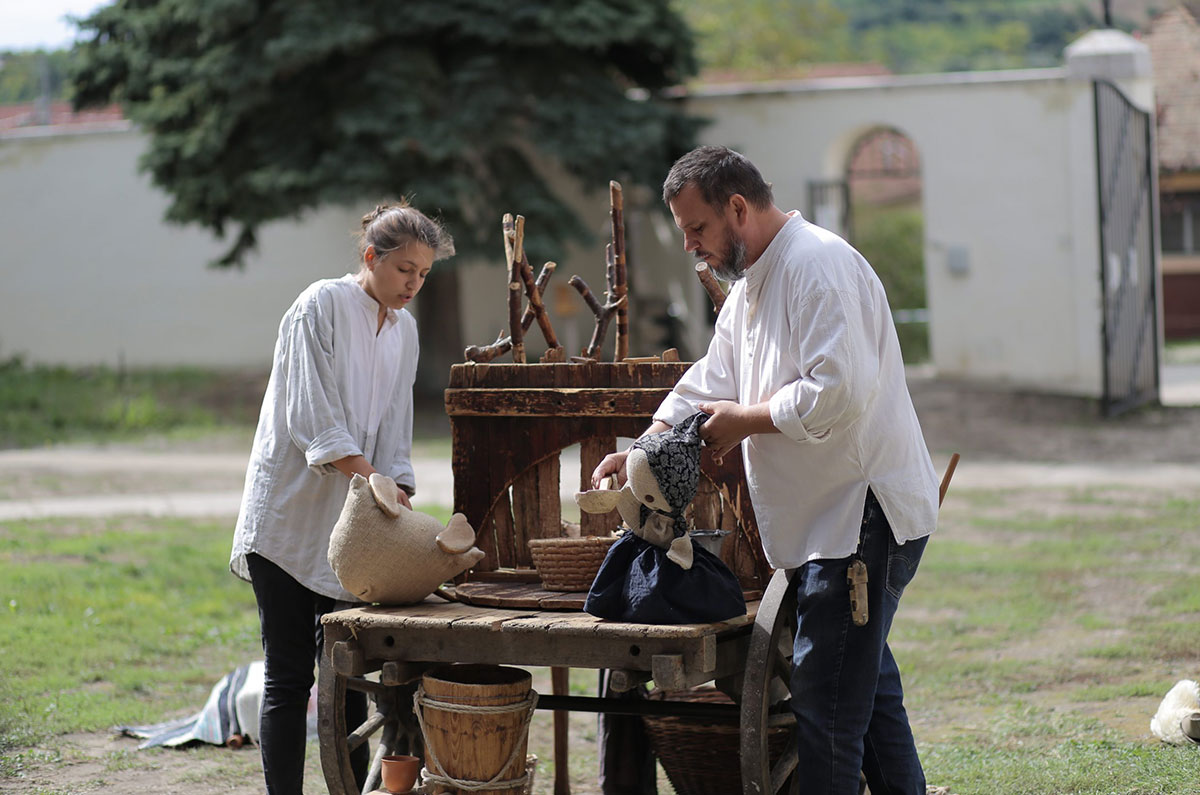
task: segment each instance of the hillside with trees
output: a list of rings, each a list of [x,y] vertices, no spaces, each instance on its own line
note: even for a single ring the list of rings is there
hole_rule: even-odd
[[[933,72],[1054,66],[1061,62],[1063,48],[1079,35],[1104,24],[1104,0],[741,0],[674,0],[697,36],[697,52],[704,76],[726,76],[731,72],[742,78],[803,76],[812,64],[847,63],[876,63],[895,73]],[[1149,18],[1176,0],[1112,0],[1113,25],[1130,32],[1143,26]]]
[[[63,99],[67,97],[67,73],[71,56],[68,50],[0,52],[0,104],[31,102],[40,98]]]

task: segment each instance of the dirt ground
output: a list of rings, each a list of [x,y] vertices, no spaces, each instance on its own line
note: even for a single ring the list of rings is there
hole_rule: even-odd
[[[1200,461],[1200,407],[1164,407],[1140,409],[1112,419],[1101,418],[1095,401],[1079,398],[1057,397],[942,380],[912,379],[909,386],[929,448],[935,453],[960,452],[965,460],[1051,462],[1131,466],[1153,463],[1192,464]]]
[[[931,452],[943,461],[952,452],[962,453],[964,462],[1051,462],[1114,467],[1135,471],[1149,464],[1200,464],[1200,408],[1151,408],[1109,421],[1099,417],[1094,402],[1035,395],[951,382],[916,379],[911,388]],[[147,795],[174,792],[208,795],[227,793],[250,795],[262,791],[257,751],[252,748],[235,751],[207,746],[190,750],[136,751],[136,740],[101,733],[61,737],[53,754],[47,748],[29,754],[22,778],[0,778],[0,793],[107,793],[111,795]],[[572,745],[588,758],[594,745],[594,717],[572,715]],[[305,795],[326,794],[314,747],[310,747]],[[573,791],[579,795],[597,793],[592,772],[573,769]],[[549,717],[540,718],[534,734],[546,738]],[[537,793],[552,792],[546,776],[540,772]]]

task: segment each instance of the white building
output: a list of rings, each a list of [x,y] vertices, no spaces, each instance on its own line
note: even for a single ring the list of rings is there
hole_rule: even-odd
[[[880,127],[899,130],[916,144],[922,164],[926,275],[933,365],[940,375],[1003,382],[1052,392],[1095,397],[1106,395],[1106,296],[1129,281],[1129,252],[1107,251],[1107,287],[1102,287],[1100,163],[1095,78],[1113,79],[1139,107],[1153,110],[1153,88],[1146,48],[1122,33],[1100,30],[1071,45],[1063,69],[835,79],[697,90],[686,98],[689,111],[714,120],[702,133],[703,141],[727,144],[751,157],[775,187],[777,202],[836,225],[837,215],[808,205],[809,184],[843,178],[849,151],[862,135]],[[375,197],[365,197],[362,208],[331,208],[265,227],[244,271],[206,268],[225,247],[201,230],[166,225],[161,219],[168,201],[135,168],[146,139],[125,123],[79,128],[29,127],[0,133],[0,274],[0,358],[21,354],[30,362],[266,367],[281,313],[305,284],[355,268],[352,233]],[[635,289],[687,303],[693,350],[702,350],[706,299],[654,194],[629,191],[627,213]],[[463,264],[462,332],[467,343],[486,344],[506,323],[500,255],[493,264]],[[602,290],[602,251],[579,251],[559,265],[556,287],[576,272]],[[591,335],[591,314],[554,318],[561,339],[577,348]],[[1148,254],[1131,256],[1144,286],[1157,282],[1157,253],[1152,235]],[[600,233],[608,222],[606,203],[598,201],[583,210]],[[1161,336],[1159,313],[1145,320],[1155,356]],[[1151,156],[1118,148],[1117,157]]]

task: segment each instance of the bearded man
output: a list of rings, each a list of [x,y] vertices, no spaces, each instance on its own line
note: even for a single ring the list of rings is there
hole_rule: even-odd
[[[740,446],[765,555],[773,568],[791,570],[798,611],[790,692],[800,746],[800,791],[822,795],[858,794],[861,769],[873,794],[925,795],[925,780],[904,706],[900,674],[886,639],[902,592],[915,573],[928,538],[936,526],[938,482],[907,387],[899,343],[883,286],[867,261],[840,237],[776,206],[770,186],[750,160],[723,146],[701,146],[677,160],[664,182],[663,197],[684,237],[684,248],[733,285],[721,311],[707,353],[689,369],[655,413],[649,434],[665,430],[699,410],[711,414],[700,434],[719,457]],[[866,569],[867,621],[852,610],[847,572]],[[594,484],[612,473],[622,478],[627,451],[606,456],[593,473]]]

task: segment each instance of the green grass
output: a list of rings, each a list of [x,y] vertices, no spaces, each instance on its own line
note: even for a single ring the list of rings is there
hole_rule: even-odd
[[[75,369],[25,364],[19,357],[0,362],[0,448],[83,441],[94,442],[137,439],[150,434],[163,434],[175,438],[186,438],[227,427],[253,427],[266,381],[259,375],[186,368],[123,370],[101,367]]]
[[[1166,747],[1149,734],[1148,723],[1164,693],[1178,680],[1200,674],[1200,500],[1174,498],[1155,500],[1134,490],[954,491],[943,510],[940,529],[902,603],[891,638],[904,673],[908,706],[930,784],[949,786],[956,795],[1132,795],[1200,793],[1197,749]],[[59,765],[54,735],[103,731],[116,724],[156,721],[198,709],[221,674],[261,655],[252,591],[226,571],[231,528],[224,522],[129,518],[0,523],[0,788],[31,768]],[[572,714],[572,779],[595,781],[594,715]],[[542,761],[537,791],[551,792],[550,714],[537,714],[530,746]],[[119,750],[104,757],[100,778],[111,781],[157,758]],[[595,671],[572,671],[571,693],[594,692]],[[227,760],[231,781],[252,771],[253,763],[233,754]],[[319,765],[310,747],[310,778],[319,786]],[[545,671],[534,674],[540,690],[549,689]]]
[[[123,370],[104,367],[75,368],[27,365],[19,357],[0,361],[0,449],[71,443],[143,442],[152,438],[170,442],[211,441],[226,435],[248,449],[258,417],[268,377],[266,372],[192,368],[152,368]],[[424,456],[450,456],[449,426],[440,393],[432,395],[415,394],[414,454]]]
[[[0,524],[0,657],[0,748],[15,749],[37,743],[56,733],[103,730],[117,724],[161,721],[169,713],[197,706],[197,695],[207,691],[221,674],[260,655],[256,612],[251,589],[228,573],[227,563],[231,533],[229,524],[164,519],[126,518],[106,520],[53,520]]]
[[[943,512],[941,533],[929,546],[917,578],[906,592],[891,639],[904,671],[907,698],[930,784],[950,785],[957,795],[1060,793],[1107,795],[1114,793],[1200,793],[1196,749],[1166,747],[1148,733],[1149,721],[1163,695],[1179,678],[1195,678],[1200,660],[1200,501],[1168,499],[1147,508],[1144,493],[1047,492],[1052,510],[1010,510],[1020,492],[958,492],[954,513]]]
[[[1165,364],[1186,365],[1200,364],[1200,339],[1181,340],[1167,341],[1164,346],[1163,359]]]

